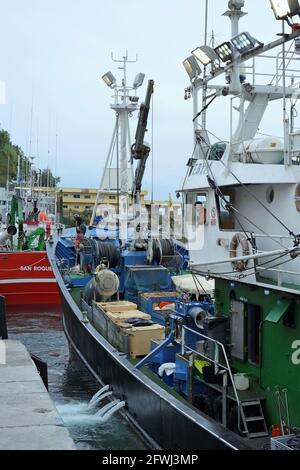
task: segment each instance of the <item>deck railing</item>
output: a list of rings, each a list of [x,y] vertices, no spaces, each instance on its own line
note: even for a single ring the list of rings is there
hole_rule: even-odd
[[[214,364],[215,368],[215,373],[218,374],[223,375],[222,396],[222,423],[225,428],[227,425],[227,398],[228,378],[229,376],[238,410],[238,428],[241,433],[245,433],[241,429],[240,425],[241,421],[241,415],[240,411],[241,407],[241,403],[236,386],[225,347],[222,343],[201,333],[197,332],[186,326],[182,326],[181,351],[182,354],[191,353],[197,357],[200,357],[201,359]],[[201,341],[205,340],[206,342],[211,343],[214,347],[214,358],[207,356],[207,355],[192,348],[186,344],[186,332],[190,332],[198,336]],[[207,386],[211,386],[208,382]]]

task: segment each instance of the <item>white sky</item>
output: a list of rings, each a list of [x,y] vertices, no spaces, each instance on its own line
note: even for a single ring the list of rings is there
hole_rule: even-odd
[[[186,163],[193,151],[192,130],[192,101],[184,101],[184,89],[189,83],[181,63],[195,47],[203,43],[204,21],[204,0],[113,0],[9,0],[1,4],[0,55],[0,79],[6,82],[7,104],[0,106],[0,125],[11,132],[13,141],[21,146],[28,154],[39,155],[39,166],[45,168],[48,162],[48,147],[50,151],[49,161],[51,168],[55,169],[55,144],[56,120],[58,124],[58,159],[56,172],[60,177],[63,186],[97,187],[99,182],[110,141],[114,123],[114,113],[110,110],[111,92],[98,77],[110,69],[117,76],[116,64],[111,63],[110,51],[121,57],[127,48],[131,57],[139,53],[139,63],[129,67],[129,78],[133,79],[139,71],[146,73],[145,77],[155,79],[154,114],[154,123],[155,198],[166,198],[177,189],[186,170]],[[269,0],[246,0],[245,10],[250,13],[241,22],[241,31],[248,31],[263,42],[273,40],[281,28],[280,23],[276,21],[270,8]],[[218,44],[230,38],[230,24],[227,18],[220,16],[227,8],[228,0],[210,0],[209,31],[214,30]],[[228,138],[228,121],[227,108],[219,103],[214,107],[209,123],[220,138]],[[150,160],[143,188],[151,190]],[[280,132],[274,118],[270,113],[269,131],[277,126],[276,133]],[[32,141],[30,150],[30,120],[32,101],[33,111]],[[143,101],[147,82],[139,94]]]

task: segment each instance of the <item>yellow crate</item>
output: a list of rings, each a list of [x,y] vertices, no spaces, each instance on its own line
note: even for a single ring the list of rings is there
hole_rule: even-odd
[[[133,303],[125,301],[120,301],[118,302],[98,303],[97,303],[105,312],[110,311],[108,312],[115,313],[128,311],[132,311],[137,309],[137,305]]]
[[[143,327],[132,327],[129,329],[124,329],[128,335],[128,349],[129,355],[133,358],[149,355],[150,351],[150,346],[151,340],[161,340],[165,339],[165,327],[155,324],[154,325]]]
[[[144,320],[150,320],[151,316],[142,312],[138,310],[132,310],[134,311],[114,312],[109,311],[105,312],[105,315],[110,318],[113,322],[117,323],[118,322],[126,322],[126,320],[128,320],[132,318],[138,318]]]

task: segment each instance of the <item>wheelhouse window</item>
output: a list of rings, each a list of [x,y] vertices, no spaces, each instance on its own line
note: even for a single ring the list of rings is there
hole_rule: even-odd
[[[195,228],[201,225],[205,225],[207,222],[207,194],[204,192],[197,193],[188,193],[186,198],[186,202],[189,208],[190,213],[192,214],[192,223]]]
[[[220,230],[235,230],[235,219],[233,213],[229,208],[230,205],[235,205],[235,190],[226,188],[220,188],[222,193],[223,197],[222,197],[216,193],[216,202],[218,211]]]
[[[210,150],[209,153],[208,159],[217,161],[221,159],[223,156],[225,152],[226,148],[226,143],[217,143],[213,145],[212,145]]]

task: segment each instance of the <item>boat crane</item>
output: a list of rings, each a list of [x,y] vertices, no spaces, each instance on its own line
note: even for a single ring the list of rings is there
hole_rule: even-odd
[[[133,183],[132,191],[132,195],[133,201],[137,206],[140,206],[140,195],[142,183],[146,167],[146,163],[149,156],[151,150],[149,145],[144,141],[145,135],[147,131],[148,118],[150,109],[151,100],[154,90],[154,81],[149,79],[146,95],[145,103],[141,103],[138,123],[135,138],[135,142],[132,146],[131,150],[132,162],[133,164],[133,160],[137,160],[138,162]]]

